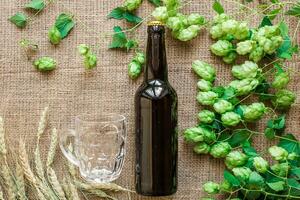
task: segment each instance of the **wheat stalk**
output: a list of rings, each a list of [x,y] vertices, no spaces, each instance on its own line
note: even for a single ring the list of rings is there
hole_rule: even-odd
[[[70,192],[71,192],[71,196],[72,198],[70,199],[75,200],[80,200],[76,186],[73,184],[72,179],[71,181],[69,177],[68,182],[68,184]]]
[[[72,200],[72,196],[67,180],[64,178],[63,177],[62,183],[63,184],[61,184],[67,199],[70,200]]]
[[[2,193],[2,188],[0,186],[0,200],[4,200],[3,191]]]
[[[15,187],[14,180],[10,172],[10,171],[9,167],[5,164],[1,166],[2,170],[2,176],[3,176],[6,187],[7,192],[8,200],[15,200],[16,198],[15,191],[16,193]]]
[[[48,112],[48,107],[45,107],[40,118],[38,129],[37,135],[38,137],[38,141],[39,139],[44,132],[46,127],[47,118]]]
[[[52,188],[56,194],[59,198],[61,200],[68,200],[65,198],[65,194],[62,187],[61,186],[57,178],[55,171],[50,167],[48,167],[47,170],[48,179],[50,184],[51,184]]]
[[[52,164],[54,160],[55,155],[57,147],[58,140],[57,131],[55,128],[52,131],[51,137],[51,141],[48,153],[47,160],[47,167],[50,167]]]
[[[0,154],[4,157],[6,157],[7,152],[6,148],[5,139],[5,133],[4,129],[3,120],[1,116],[0,119]]]
[[[89,184],[81,182],[77,180],[74,180],[75,184],[80,188],[87,190],[93,190],[93,189],[109,191],[117,192],[119,191],[132,192],[134,191],[129,190],[118,185],[113,183],[93,183]]]
[[[25,187],[24,175],[23,170],[19,164],[19,163],[16,162],[16,178],[15,176],[16,180],[17,190],[18,199],[21,200],[27,200],[26,194]]]

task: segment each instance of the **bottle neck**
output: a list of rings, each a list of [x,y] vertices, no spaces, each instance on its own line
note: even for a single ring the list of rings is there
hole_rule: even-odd
[[[165,43],[164,28],[165,27],[156,25],[154,26],[149,26],[148,29],[147,54],[146,52],[147,58],[145,76],[145,80],[160,79],[158,80],[168,81],[167,66],[166,54]]]

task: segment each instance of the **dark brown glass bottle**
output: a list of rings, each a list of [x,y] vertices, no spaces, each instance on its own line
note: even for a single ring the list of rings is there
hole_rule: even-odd
[[[135,98],[136,124],[135,132],[136,134],[136,192],[142,195],[159,196],[169,195],[176,192],[177,188],[177,163],[178,147],[177,112],[177,96],[175,91],[168,82],[168,76],[164,34],[165,30],[164,26],[159,22],[154,21],[148,24],[148,40],[146,58],[146,65],[144,82],[137,91]]]

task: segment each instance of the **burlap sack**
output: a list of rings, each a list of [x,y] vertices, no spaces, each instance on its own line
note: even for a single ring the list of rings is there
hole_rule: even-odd
[[[117,24],[125,28],[126,24],[119,21],[106,19],[106,15],[114,8],[121,4],[123,0],[92,0],[78,1],[58,0],[32,19],[26,28],[22,30],[17,28],[6,19],[10,16],[21,11],[33,16],[32,12],[24,11],[23,6],[28,0],[1,0],[0,9],[0,58],[1,62],[0,73],[1,84],[0,89],[1,114],[5,119],[5,127],[7,131],[10,149],[14,150],[20,138],[25,139],[31,154],[35,147],[34,142],[40,114],[46,105],[50,107],[49,129],[53,127],[62,128],[67,125],[74,116],[86,112],[96,113],[107,112],[124,113],[128,120],[128,141],[126,161],[121,178],[117,180],[118,184],[128,188],[134,190],[134,105],[133,100],[135,91],[144,78],[132,82],[127,75],[127,65],[133,54],[115,50],[108,50],[107,48],[112,36],[104,36],[112,33],[112,27]],[[203,30],[199,37],[190,42],[184,43],[175,40],[167,33],[167,51],[169,67],[169,80],[178,93],[179,105],[179,125],[180,131],[197,123],[196,114],[202,108],[195,102],[197,77],[191,72],[191,62],[196,59],[204,60],[216,66],[218,77],[216,84],[225,84],[231,80],[230,67],[226,66],[217,58],[211,54],[208,48],[212,41],[209,37],[207,31]],[[224,167],[223,161],[206,156],[200,156],[193,153],[192,148],[183,141],[180,136],[179,147],[179,188],[177,193],[172,197],[155,199],[197,199],[205,195],[201,190],[201,185],[208,180],[221,180]],[[56,59],[59,67],[53,72],[45,74],[36,71],[27,59],[18,43],[23,37],[39,44],[39,51],[34,57],[49,55]],[[62,12],[72,12],[75,16],[77,25],[68,37],[55,47],[48,42],[47,35],[48,29],[52,26],[57,15]],[[96,52],[99,59],[98,67],[90,72],[84,69],[81,56],[77,54],[76,46],[82,42],[91,45]],[[197,12],[210,18],[215,14],[211,7],[213,0],[202,1],[193,0],[182,9],[184,13]],[[299,135],[300,126],[299,119],[300,114],[299,105],[299,99],[290,111],[288,117],[287,130]],[[300,61],[298,57],[286,64],[294,74],[290,88],[299,95],[299,83]],[[140,40],[141,47],[145,49],[146,37],[146,26],[144,23],[133,36]],[[261,17],[254,13],[241,12],[238,17],[244,17],[252,24],[257,26]],[[138,12],[139,16],[145,17],[151,13],[154,7],[145,0]],[[238,11],[238,5],[229,1],[224,1],[226,12],[233,13]],[[138,196],[134,194],[129,195],[124,193],[117,195],[120,199],[154,199]],[[42,140],[44,154],[48,146],[49,135],[49,130]],[[63,166],[65,160],[60,153],[55,161],[55,166]],[[269,144],[259,137],[256,144],[261,150]],[[296,29],[297,19],[290,19],[291,30]],[[264,126],[265,120],[256,126],[260,131]],[[300,36],[299,32],[294,36],[299,44]],[[62,169],[57,167],[58,171]]]

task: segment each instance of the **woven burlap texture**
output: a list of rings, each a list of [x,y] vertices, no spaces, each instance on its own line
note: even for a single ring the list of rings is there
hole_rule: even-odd
[[[112,112],[124,114],[128,120],[128,140],[126,160],[121,177],[116,182],[121,185],[130,189],[134,190],[134,95],[143,78],[133,81],[128,78],[127,71],[127,66],[133,54],[117,50],[108,50],[108,46],[111,40],[111,36],[104,36],[112,33],[113,25],[129,26],[126,23],[114,20],[108,20],[106,16],[111,10],[121,4],[123,0],[87,0],[83,1],[57,0],[38,15],[32,18],[25,29],[18,29],[6,19],[20,10],[33,17],[32,12],[23,10],[24,4],[30,0],[1,0],[0,9],[0,58],[1,62],[0,73],[1,86],[0,90],[1,114],[4,118],[10,149],[14,150],[20,139],[25,139],[28,145],[28,150],[32,153],[35,147],[34,142],[40,114],[45,106],[49,106],[50,114],[47,134],[42,138],[42,150],[45,154],[49,143],[49,129],[55,126],[60,130],[68,126],[70,121],[77,115],[87,112],[93,113]],[[167,32],[167,52],[169,68],[169,80],[178,93],[179,107],[179,126],[181,131],[197,123],[196,114],[201,108],[196,102],[195,97],[197,92],[196,87],[197,77],[191,72],[191,64],[193,60],[198,59],[204,60],[216,66],[218,77],[216,84],[225,84],[231,80],[230,67],[223,64],[220,59],[212,55],[208,49],[209,45],[213,43],[208,34],[204,29],[198,37],[190,42],[184,43],[174,40]],[[179,190],[173,197],[159,198],[142,197],[134,194],[118,194],[119,199],[198,199],[205,195],[201,190],[201,185],[208,180],[221,180],[224,167],[223,161],[206,156],[200,156],[193,153],[191,146],[187,145],[180,136],[179,143]],[[57,60],[58,66],[56,70],[47,74],[36,71],[25,55],[18,43],[23,37],[39,44],[39,50],[33,58],[40,56],[51,56]],[[71,12],[75,16],[77,24],[71,34],[55,47],[49,43],[47,36],[48,29],[54,24],[55,18],[62,12]],[[82,57],[77,53],[76,46],[82,43],[90,44],[98,56],[99,62],[97,69],[86,71],[82,64]],[[194,0],[182,9],[183,13],[198,12],[210,18],[215,14],[211,7],[213,0],[202,1]],[[300,114],[299,105],[299,99],[287,116],[287,131],[299,134],[300,127],[299,118]],[[294,74],[290,88],[300,96],[299,75],[300,59],[296,58],[286,64]],[[145,49],[146,41],[146,26],[144,23],[133,36],[141,40],[141,48]],[[145,0],[138,12],[139,16],[145,17],[151,13],[154,7]],[[261,17],[252,13],[240,12],[245,16],[237,15],[245,18],[253,25],[257,26]],[[238,5],[229,2],[224,2],[224,7],[228,13],[238,12]],[[55,161],[56,170],[60,171],[65,161],[60,152]],[[260,149],[266,148],[269,143],[259,137],[255,145]],[[291,26],[291,30],[295,29],[297,22],[295,18],[288,21]],[[264,126],[264,120],[256,126],[261,130]],[[299,42],[300,37],[298,32],[295,39]]]

